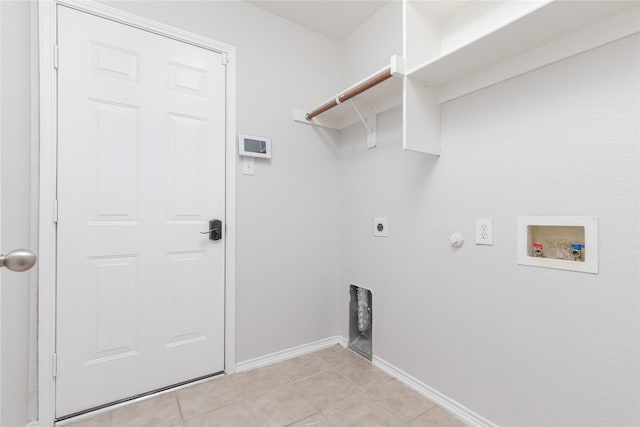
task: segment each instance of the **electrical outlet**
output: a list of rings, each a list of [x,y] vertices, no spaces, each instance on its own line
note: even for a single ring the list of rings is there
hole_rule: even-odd
[[[478,219],[476,225],[476,245],[493,245],[493,233],[492,218],[487,219]]]

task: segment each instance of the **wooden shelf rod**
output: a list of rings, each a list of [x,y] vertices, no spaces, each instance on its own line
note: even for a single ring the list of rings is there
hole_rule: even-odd
[[[305,115],[306,120],[309,121],[315,117],[362,93],[386,80],[392,76],[391,67],[387,67],[383,71],[349,90],[315,109]]]

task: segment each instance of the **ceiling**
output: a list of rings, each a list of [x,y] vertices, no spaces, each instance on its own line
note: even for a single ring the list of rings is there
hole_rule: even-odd
[[[388,1],[354,0],[343,0],[339,1],[331,0],[320,1],[316,0],[279,1],[263,0],[248,0],[254,5],[274,14],[316,31],[335,40],[340,41],[381,8]]]

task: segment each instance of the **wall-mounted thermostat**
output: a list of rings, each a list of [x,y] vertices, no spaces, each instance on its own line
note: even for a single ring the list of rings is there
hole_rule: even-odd
[[[239,155],[247,157],[267,158],[271,158],[271,142],[270,138],[243,134],[239,134]]]

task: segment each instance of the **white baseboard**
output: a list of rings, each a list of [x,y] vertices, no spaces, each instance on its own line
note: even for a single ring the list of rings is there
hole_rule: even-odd
[[[339,344],[346,346],[346,340],[342,337],[338,336],[334,336],[328,338],[291,348],[241,362],[236,363],[236,373],[262,367],[300,356],[320,350]]]
[[[348,339],[344,337],[340,336],[338,336],[338,343],[342,346],[346,348],[348,347]]]
[[[495,424],[467,408],[456,401],[432,388],[400,369],[379,357],[373,356],[373,365],[377,367],[406,385],[426,398],[435,403],[469,425],[480,427],[497,427]]]

